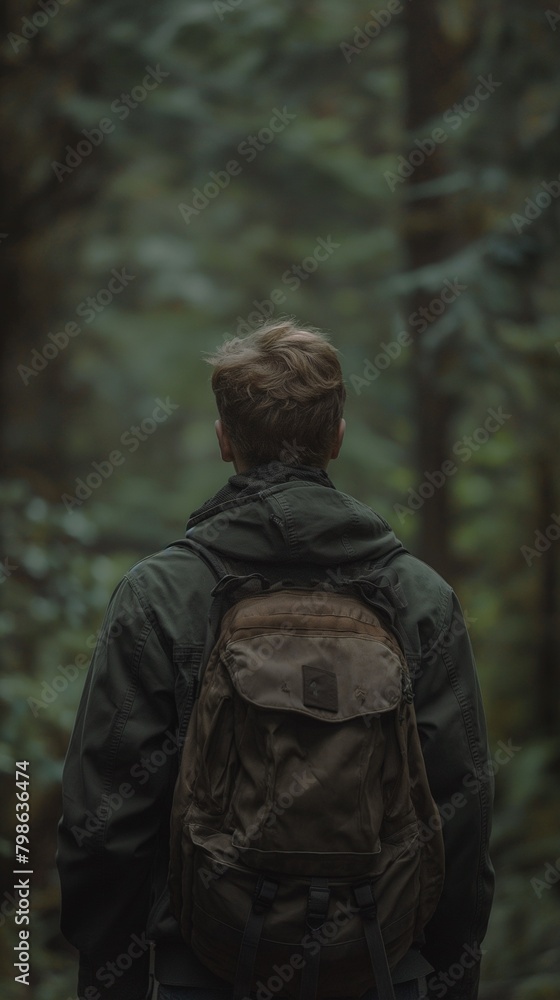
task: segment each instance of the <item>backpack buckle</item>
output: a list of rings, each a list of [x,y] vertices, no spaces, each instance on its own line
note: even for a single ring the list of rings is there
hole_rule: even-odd
[[[377,916],[377,904],[373,892],[372,886],[370,882],[364,882],[353,887],[355,897],[361,916],[367,920],[375,920]]]
[[[278,884],[261,876],[258,880],[253,898],[253,910],[258,913],[262,913],[266,910],[270,909],[274,901],[278,887]]]
[[[330,891],[327,879],[312,879],[309,889],[306,918],[306,923],[310,930],[318,930],[325,922],[328,910],[330,898]]]

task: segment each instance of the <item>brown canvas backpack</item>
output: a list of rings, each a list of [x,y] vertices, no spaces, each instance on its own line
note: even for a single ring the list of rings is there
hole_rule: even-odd
[[[172,810],[170,888],[172,904],[184,937],[199,958],[215,974],[233,983],[234,1000],[268,1000],[272,997],[358,997],[375,984],[382,1000],[394,998],[390,971],[416,942],[437,904],[443,879],[443,845],[438,812],[430,794],[415,718],[410,677],[402,647],[371,581],[335,588],[275,585],[239,598],[225,613],[204,672],[188,729]],[[432,837],[419,836],[426,829],[433,831]]]

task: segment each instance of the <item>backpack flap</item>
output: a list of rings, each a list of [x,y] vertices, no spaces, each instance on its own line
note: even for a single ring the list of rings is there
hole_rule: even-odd
[[[381,626],[376,615],[353,596],[293,590],[270,592],[241,600],[224,618],[221,639],[221,661],[231,683],[235,720],[235,740],[238,766],[223,827],[231,831],[231,842],[249,867],[301,875],[355,876],[371,871],[380,848],[380,832],[384,817],[383,794],[377,790],[383,781],[388,745],[393,748],[396,712],[402,701],[404,662],[397,643]],[[403,826],[415,818],[411,802],[409,815],[403,818]]]
[[[258,634],[229,642],[224,659],[234,687],[243,700],[265,709],[302,714],[329,723],[338,723],[396,709],[402,696],[402,662],[394,651],[375,637],[352,635],[329,635],[299,634],[288,631],[270,631],[266,635]]]

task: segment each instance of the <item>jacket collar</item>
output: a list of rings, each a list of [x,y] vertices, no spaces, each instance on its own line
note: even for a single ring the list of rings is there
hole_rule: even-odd
[[[230,506],[232,501],[242,501],[260,494],[268,488],[292,481],[304,481],[334,489],[334,484],[324,469],[310,466],[294,466],[277,461],[257,466],[245,472],[232,475],[226,484],[212,497],[191,513],[187,525],[187,530],[209,517],[218,513],[224,506]]]

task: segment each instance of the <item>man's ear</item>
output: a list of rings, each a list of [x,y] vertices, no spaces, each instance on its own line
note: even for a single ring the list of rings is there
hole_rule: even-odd
[[[341,419],[338,429],[337,433],[337,437],[330,456],[331,459],[336,459],[339,453],[342,446],[346,425],[345,419]]]
[[[222,421],[219,419],[215,421],[215,428],[220,450],[222,460],[229,463],[234,461],[234,458],[230,440],[226,430],[223,426]]]

